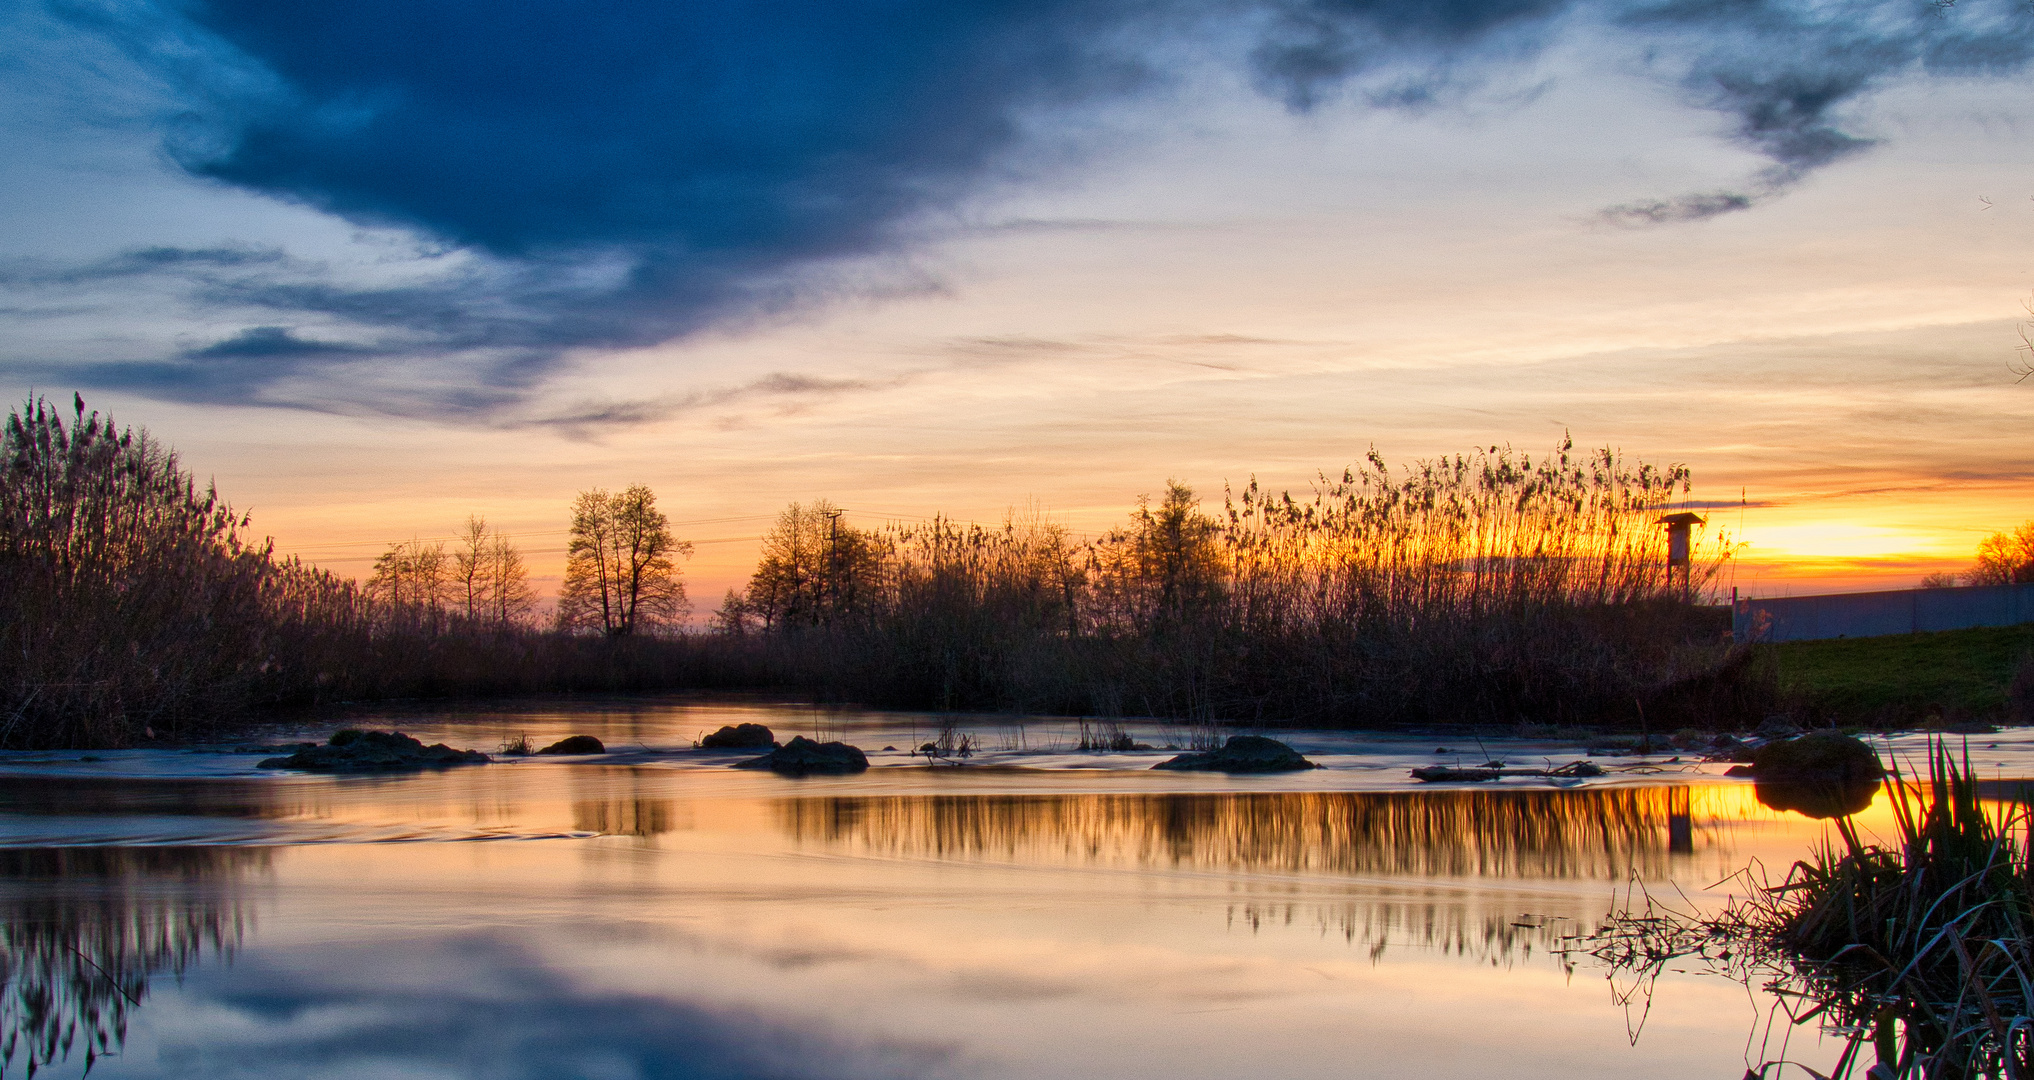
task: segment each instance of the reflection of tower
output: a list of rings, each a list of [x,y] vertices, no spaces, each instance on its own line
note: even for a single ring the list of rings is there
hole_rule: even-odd
[[[1685,786],[1678,786],[1668,790],[1668,846],[1670,854],[1683,855],[1692,855],[1694,851],[1692,833],[1692,790]]]
[[[1684,600],[1692,600],[1691,568],[1692,564],[1691,526],[1705,524],[1705,518],[1688,511],[1662,516],[1657,522],[1668,526],[1668,558],[1667,562],[1670,588],[1674,583],[1678,572],[1680,590]]]

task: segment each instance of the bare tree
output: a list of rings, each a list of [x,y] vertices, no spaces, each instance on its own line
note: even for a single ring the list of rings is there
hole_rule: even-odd
[[[453,583],[456,598],[461,602],[467,624],[477,624],[488,614],[492,583],[490,537],[485,518],[470,514],[459,539],[459,547],[454,553]]]
[[[690,556],[692,544],[674,539],[666,515],[656,509],[654,492],[637,484],[615,495],[598,488],[581,493],[575,501],[565,580],[560,594],[558,622],[565,629],[596,630],[612,638],[650,631],[676,619],[684,610],[685,594],[673,557]]]
[[[387,604],[391,622],[409,624],[433,633],[438,632],[447,598],[448,584],[446,551],[441,543],[428,544],[414,538],[410,541],[393,543],[377,560],[367,586],[368,594]]]
[[[506,630],[526,622],[535,608],[536,594],[528,581],[528,574],[522,556],[509,537],[496,530],[487,546],[488,595],[491,606],[490,614],[498,629]]]

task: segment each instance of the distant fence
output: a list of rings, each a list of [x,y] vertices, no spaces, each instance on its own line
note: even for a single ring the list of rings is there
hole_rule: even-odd
[[[1733,635],[1736,640],[1756,639],[1775,642],[1904,634],[2034,622],[2034,584],[1917,589],[1740,600],[1733,605]]]

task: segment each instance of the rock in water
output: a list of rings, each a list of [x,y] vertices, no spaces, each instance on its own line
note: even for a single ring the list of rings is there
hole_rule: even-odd
[[[1318,767],[1283,742],[1261,736],[1240,735],[1230,737],[1221,748],[1208,752],[1182,754],[1152,767],[1158,769],[1205,771],[1220,771],[1232,773],[1266,773],[1308,769]]]
[[[865,754],[858,748],[838,741],[821,744],[802,736],[795,736],[789,743],[763,756],[735,763],[734,768],[763,768],[788,776],[802,776],[812,774],[840,775],[866,771],[869,767]]]
[[[574,735],[561,740],[538,751],[537,754],[552,755],[605,754],[604,744],[596,737],[585,735]]]
[[[740,749],[774,747],[778,745],[771,730],[765,724],[743,723],[738,725],[724,726],[699,740],[701,748],[712,749]]]
[[[1877,780],[1884,775],[1884,769],[1875,752],[1862,740],[1834,731],[1817,731],[1794,738],[1768,743],[1756,749],[1750,771],[1760,782],[1830,783],[1844,785]]]
[[[326,745],[306,747],[287,757],[270,758],[257,763],[260,768],[281,768],[323,772],[388,772],[487,763],[491,760],[486,754],[471,750],[458,750],[441,743],[426,747],[414,738],[400,732],[382,732],[347,729],[334,734]]]

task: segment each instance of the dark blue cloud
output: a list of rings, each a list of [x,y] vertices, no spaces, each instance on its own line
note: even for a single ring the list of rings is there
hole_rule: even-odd
[[[322,948],[273,967],[259,954],[191,976],[176,993],[200,1007],[179,1011],[186,1023],[155,1032],[153,1062],[130,1047],[122,1066],[137,1075],[162,1077],[319,1076],[393,1073],[498,1080],[534,1080],[601,1075],[700,1080],[800,1080],[807,1078],[895,1080],[954,1074],[951,1046],[854,1035],[821,1023],[797,1022],[701,997],[693,972],[670,970],[670,996],[591,990],[575,986],[532,951],[498,937],[476,934],[464,938]]]
[[[192,172],[304,200],[348,216],[420,227],[451,241],[514,257],[615,246],[691,259],[803,257],[863,251],[889,222],[968,177],[1011,139],[1012,105],[1040,95],[1077,97],[1134,79],[1136,68],[1099,55],[1087,39],[1117,17],[1111,5],[974,0],[968,3],[799,1],[737,4],[450,3],[409,0],[326,0],[280,5],[252,0],[213,0],[190,7],[192,21],[273,71],[290,90],[286,100],[247,103],[243,115],[218,117],[220,141],[194,140],[180,155]]]
[[[1435,96],[1429,88],[1453,74],[1449,69],[1469,58],[1484,60],[1533,51],[1550,20],[1570,7],[1574,0],[1268,0],[1271,19],[1251,57],[1260,84],[1296,109],[1313,108],[1357,76],[1413,61],[1425,70],[1370,97],[1374,103],[1399,106],[1425,104]]]
[[[370,282],[260,251],[154,249],[6,285],[43,288],[130,276],[188,283],[187,303],[245,321],[246,334],[172,354],[77,369],[86,383],[246,401],[280,378],[389,355],[436,363],[470,385],[438,390],[426,407],[486,412],[517,400],[573,349],[642,346],[826,296],[825,267],[907,249],[907,228],[1045,153],[1030,117],[1165,84],[1160,56],[1188,54],[1245,64],[1261,90],[1302,111],[1345,97],[1384,107],[1427,106],[1510,60],[1532,55],[1566,27],[1588,25],[1635,45],[1693,101],[1728,118],[1727,134],[1772,163],[1738,189],[1648,199],[1604,212],[1618,223],[1659,225],[1744,210],[1871,143],[1845,125],[1844,109],[1896,75],[2014,73],[2029,64],[2034,15],[2014,0],[1813,3],[1808,0],[769,0],[638,4],[434,0],[48,0],[79,34],[117,43],[177,101],[161,135],[173,161],[190,174],[399,232],[458,257],[441,273]]]

